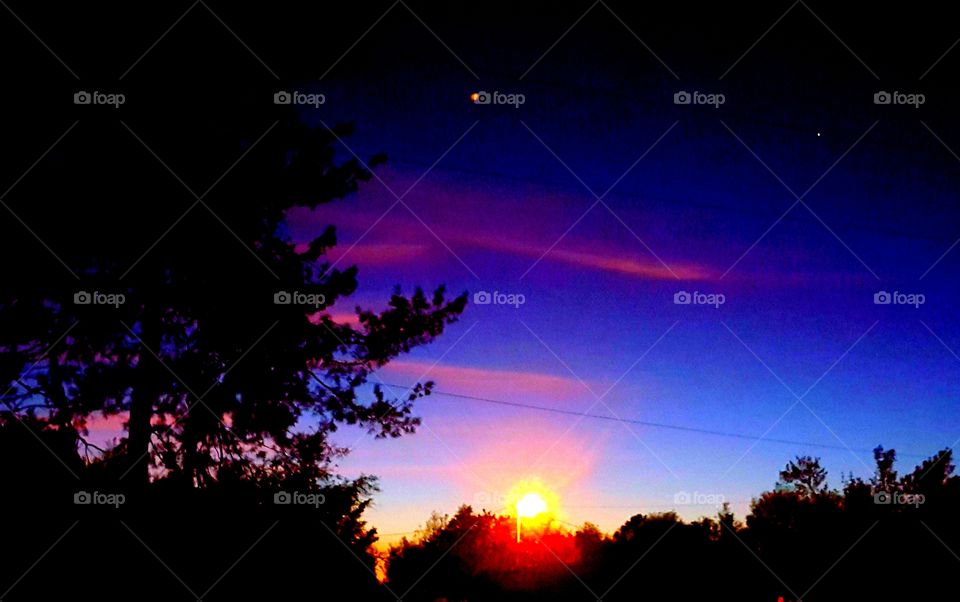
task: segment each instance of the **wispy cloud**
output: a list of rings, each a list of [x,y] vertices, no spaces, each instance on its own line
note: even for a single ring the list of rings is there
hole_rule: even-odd
[[[411,210],[392,206],[392,200],[376,188],[364,190],[356,203],[326,206],[313,212],[299,211],[291,215],[291,232],[301,240],[332,223],[337,225],[340,241],[329,257],[345,265],[382,266],[447,259],[447,252],[433,234],[460,253],[474,252],[478,264],[483,265],[482,253],[494,253],[531,262],[539,259],[564,265],[651,280],[709,280],[720,276],[715,267],[665,256],[669,270],[638,243],[627,230],[615,224],[622,239],[616,241],[601,235],[585,221],[553,248],[557,238],[582,211],[583,198],[555,191],[531,191],[529,185],[510,188],[499,186],[465,188],[463,184],[442,178],[437,181],[422,181],[417,188],[418,198],[431,201],[411,204]],[[661,224],[656,214],[638,214],[623,215],[631,223]],[[534,193],[545,197],[543,202],[535,206],[524,200]],[[405,182],[409,174],[396,172],[391,181]],[[612,220],[605,212],[597,209],[596,218]],[[657,238],[649,232],[640,231],[640,236]],[[426,230],[423,224],[429,224],[432,234]]]
[[[499,399],[530,398],[561,400],[581,399],[587,394],[583,386],[576,379],[539,372],[503,370],[488,368],[441,365],[434,365],[428,361],[404,360],[394,360],[383,370],[384,379],[389,378],[402,384],[413,384],[413,379],[434,380],[440,388],[468,395],[487,396]]]
[[[671,265],[672,272],[654,258],[644,259],[641,252],[630,252],[623,250],[607,250],[594,252],[556,248],[552,249],[544,256],[550,244],[539,246],[481,237],[470,237],[464,241],[476,247],[488,250],[513,254],[535,259],[553,260],[580,267],[619,273],[641,278],[660,280],[674,280],[678,277],[683,280],[706,280],[715,278],[719,275],[708,267],[689,264]]]

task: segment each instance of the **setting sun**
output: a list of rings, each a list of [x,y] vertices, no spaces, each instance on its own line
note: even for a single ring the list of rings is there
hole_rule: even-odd
[[[507,495],[505,502],[505,513],[515,517],[522,517],[526,525],[542,524],[549,523],[557,514],[560,508],[560,501],[558,495],[544,484],[539,478],[531,478],[516,482]]]
[[[516,511],[519,516],[525,518],[532,518],[546,511],[547,505],[543,498],[538,493],[532,492],[523,496],[516,504]]]
[[[522,529],[527,528],[541,531],[552,523],[559,508],[559,499],[557,495],[548,489],[537,479],[521,481],[514,486],[508,496],[506,509],[508,514],[516,517],[516,526],[517,542],[520,542]]]

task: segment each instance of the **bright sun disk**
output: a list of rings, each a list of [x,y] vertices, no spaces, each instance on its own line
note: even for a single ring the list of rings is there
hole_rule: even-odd
[[[516,502],[516,509],[518,516],[526,518],[532,518],[546,511],[547,509],[547,504],[539,494],[531,492],[525,495]]]

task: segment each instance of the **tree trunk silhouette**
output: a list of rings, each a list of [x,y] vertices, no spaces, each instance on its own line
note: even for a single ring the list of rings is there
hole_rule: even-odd
[[[154,412],[153,404],[159,391],[159,370],[163,369],[159,362],[147,348],[158,354],[160,349],[159,318],[148,310],[141,321],[140,339],[145,347],[141,351],[137,367],[138,379],[131,395],[128,432],[128,454],[129,464],[127,477],[134,485],[145,486],[149,481],[151,431],[152,427],[151,423]]]

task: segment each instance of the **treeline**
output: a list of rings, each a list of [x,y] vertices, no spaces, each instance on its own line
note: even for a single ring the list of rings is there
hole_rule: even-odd
[[[526,535],[519,545],[512,520],[464,506],[452,517],[434,516],[420,536],[395,547],[390,553],[387,585],[405,600],[717,600],[804,601],[922,599],[955,599],[957,588],[950,576],[960,569],[960,527],[956,512],[960,498],[960,478],[953,476],[952,451],[945,449],[901,477],[894,468],[895,450],[875,449],[876,472],[868,479],[844,477],[841,489],[831,489],[819,458],[800,457],[786,465],[775,488],[754,499],[745,522],[738,521],[725,504],[715,517],[686,522],[672,512],[633,516],[609,537],[589,523],[576,530],[549,528]]]
[[[340,600],[474,601],[565,600],[718,600],[801,601],[924,599],[955,599],[956,588],[951,577],[960,566],[960,526],[956,513],[960,492],[950,449],[943,450],[904,475],[897,474],[895,451],[876,448],[876,471],[867,479],[844,477],[840,488],[831,488],[818,458],[802,457],[786,465],[774,489],[757,496],[743,521],[724,507],[714,516],[686,522],[672,512],[633,516],[611,535],[588,523],[575,529],[558,526],[525,530],[518,545],[513,519],[464,505],[453,517],[434,515],[417,538],[403,541],[383,557],[373,549],[378,535],[362,518],[376,490],[376,480],[317,479],[293,473],[254,479],[223,470],[203,489],[177,476],[159,477],[145,486],[121,479],[125,464],[104,456],[89,461],[79,454],[76,434],[29,417],[24,424],[0,415],[0,511],[5,518],[0,556],[0,586],[4,600],[270,600],[288,597]]]

